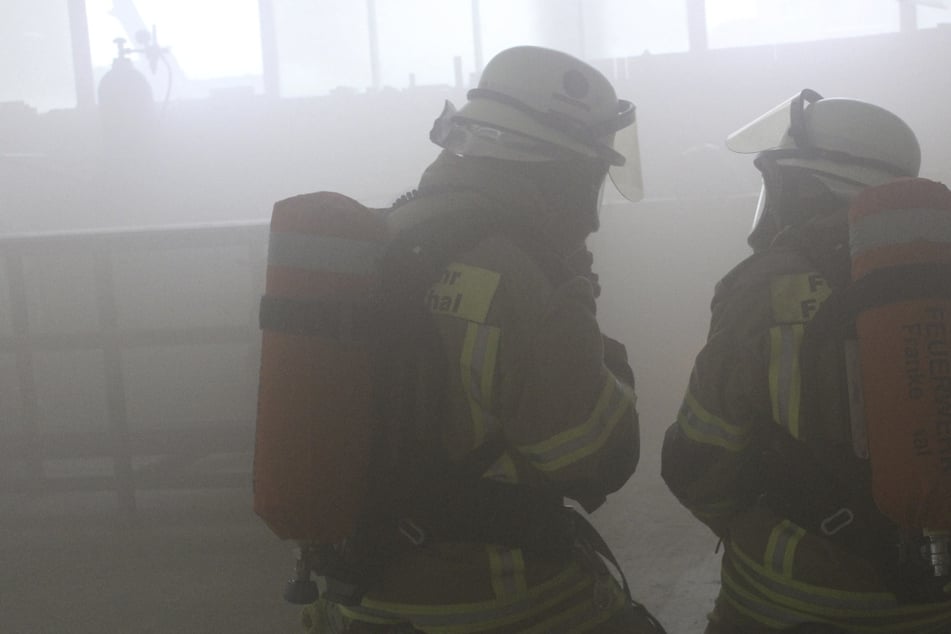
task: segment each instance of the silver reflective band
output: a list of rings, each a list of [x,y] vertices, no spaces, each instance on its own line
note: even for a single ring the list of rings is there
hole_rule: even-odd
[[[383,253],[383,247],[381,243],[323,236],[272,232],[269,237],[268,256],[268,265],[289,267],[315,271],[329,271],[340,273],[359,275],[373,274]]]
[[[920,241],[951,243],[951,212],[945,210],[916,208],[896,210],[863,217],[853,224],[850,230],[850,250],[853,257],[860,255],[868,250],[894,244],[904,244]]]

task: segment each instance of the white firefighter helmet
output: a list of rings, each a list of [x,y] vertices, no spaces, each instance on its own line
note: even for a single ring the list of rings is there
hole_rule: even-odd
[[[468,92],[467,103],[457,110],[449,101],[434,125],[430,137],[434,143],[457,155],[487,157],[526,162],[554,161],[581,158],[602,159],[608,166],[612,181],[622,194],[631,201],[639,200],[643,196],[634,104],[618,99],[610,81],[599,71],[582,61],[560,51],[532,46],[520,46],[504,50],[491,59],[484,69],[478,87]]]
[[[862,189],[903,177],[917,176],[920,165],[920,147],[914,132],[900,117],[881,107],[861,100],[841,98],[824,98],[813,90],[805,89],[730,135],[726,142],[727,148],[740,153],[758,153],[756,164],[763,174],[764,183],[753,224],[754,232],[760,223],[768,206],[770,171],[780,171],[786,167],[796,168],[812,175],[833,194],[844,201],[848,201]]]

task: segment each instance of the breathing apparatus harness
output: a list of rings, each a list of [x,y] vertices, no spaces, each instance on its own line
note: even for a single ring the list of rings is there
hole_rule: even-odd
[[[767,422],[758,426],[753,442],[754,452],[745,467],[748,471],[743,480],[751,484],[747,493],[752,503],[763,506],[858,557],[873,564],[888,588],[903,603],[945,602],[949,598],[944,589],[951,581],[951,569],[938,561],[947,556],[947,546],[918,530],[900,527],[879,510],[870,492],[870,464],[852,454],[852,449],[792,437],[775,423]],[[897,271],[883,271],[833,290],[806,327],[801,346],[802,392],[816,392],[818,351],[832,341],[855,339],[855,318],[865,308],[924,296],[951,297],[951,279],[945,271],[923,265]],[[814,413],[805,405],[800,415],[807,418]],[[835,277],[816,267],[831,280]]]

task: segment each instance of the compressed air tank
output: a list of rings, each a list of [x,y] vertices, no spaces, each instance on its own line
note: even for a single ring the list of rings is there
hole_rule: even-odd
[[[874,498],[881,511],[900,526],[932,530],[951,528],[951,289],[951,193],[943,184],[920,178],[907,178],[864,190],[854,199],[849,212],[853,288],[858,310],[856,320],[862,397],[867,428]]]
[[[360,510],[368,484],[369,444],[373,414],[371,374],[373,351],[369,342],[369,299],[379,280],[378,264],[386,237],[385,222],[377,213],[341,194],[322,192],[285,199],[274,205],[270,227],[265,293],[261,305],[262,344],[254,462],[254,510],[279,538],[314,543],[335,543],[348,534]]]

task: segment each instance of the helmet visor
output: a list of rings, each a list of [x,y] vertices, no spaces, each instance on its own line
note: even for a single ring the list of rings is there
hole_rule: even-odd
[[[623,165],[612,165],[609,169],[609,175],[612,182],[624,198],[633,202],[643,199],[643,187],[637,126],[636,121],[616,132],[614,137],[613,148],[617,153],[624,157]]]
[[[754,232],[762,221],[766,211],[766,191],[765,186],[762,186],[759,192],[753,221],[749,231]]]
[[[802,113],[806,103],[812,103],[821,99],[821,95],[810,89],[804,89],[729,135],[726,140],[727,148],[738,153],[755,153],[788,146],[791,137],[794,145],[804,147],[802,125]]]
[[[792,103],[798,96],[798,94],[778,105],[732,133],[726,139],[726,147],[736,153],[755,153],[779,147],[783,139],[789,131],[791,115]]]

